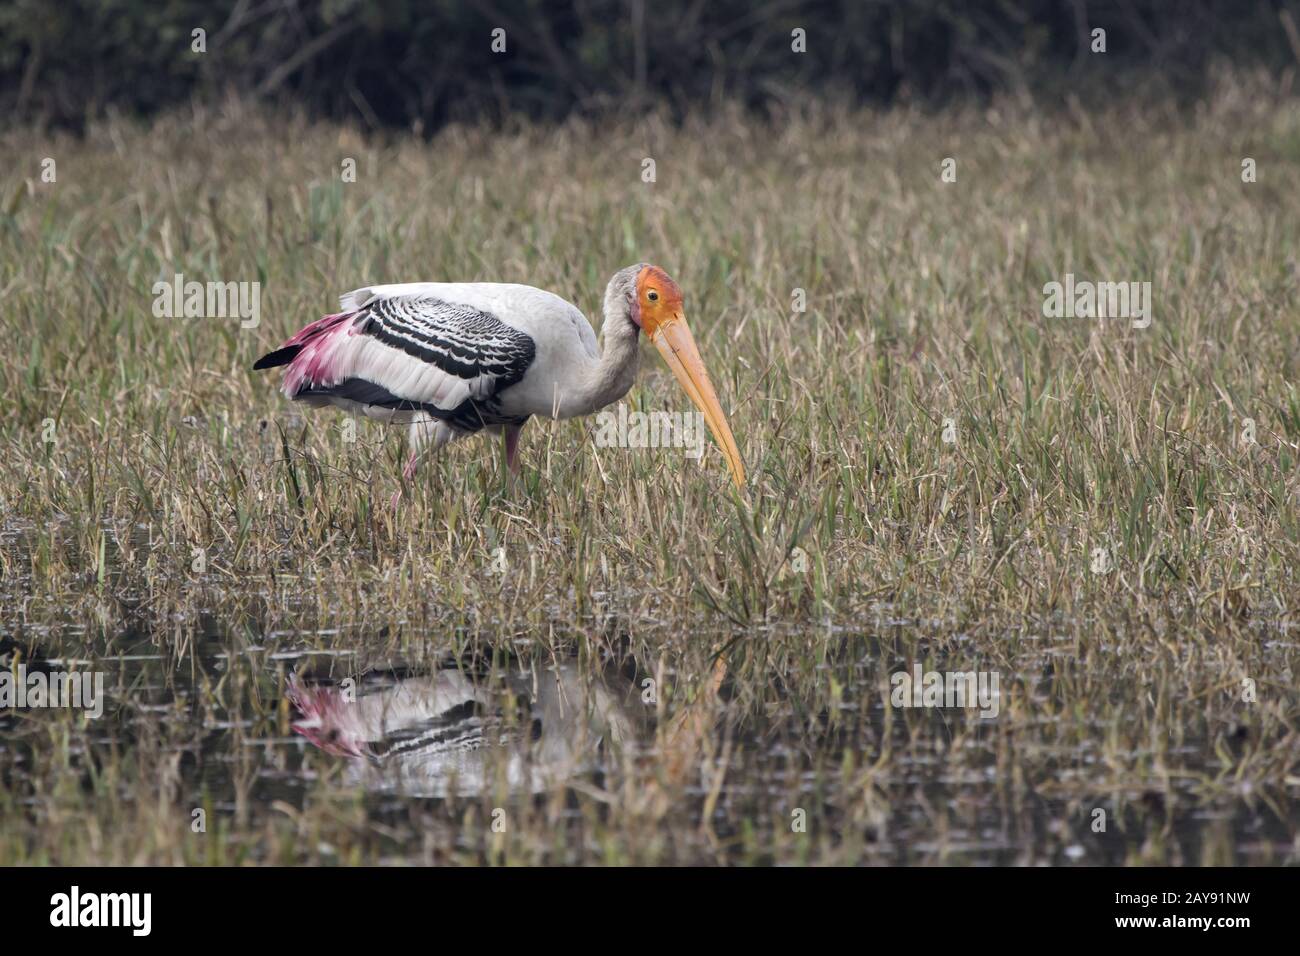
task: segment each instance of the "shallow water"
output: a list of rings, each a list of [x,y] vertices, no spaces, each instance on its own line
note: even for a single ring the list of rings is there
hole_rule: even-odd
[[[368,833],[366,862],[438,862],[442,851],[474,849],[458,826],[469,805],[489,813],[535,808],[536,839],[552,841],[548,862],[600,860],[600,820],[617,831],[637,801],[663,783],[666,718],[648,688],[654,669],[631,657],[603,663],[530,654],[527,640],[477,648],[472,660],[445,656],[420,663],[363,657],[361,649],[385,643],[370,635],[274,633],[255,641],[208,618],[182,653],[161,653],[147,634],[119,634],[93,666],[105,673],[108,699],[103,719],[84,722],[84,737],[72,732],[67,768],[53,771],[40,757],[62,712],[34,710],[0,713],[2,780],[19,805],[34,811],[61,776],[83,783],[107,761],[161,769],[176,807],[203,807],[235,831],[255,832],[277,813],[303,813],[327,800],[350,802]],[[1191,736],[1163,747],[1117,754],[1105,745],[1105,719],[1064,721],[1049,714],[1020,720],[1018,731],[944,707],[889,713],[881,676],[907,667],[880,637],[844,634],[814,682],[779,679],[763,689],[724,687],[687,759],[694,768],[649,830],[668,842],[656,861],[1038,864],[1296,862],[1297,812],[1286,788],[1263,793],[1225,779],[1224,756]],[[1049,704],[1062,696],[1052,685],[1052,641],[1025,641],[1022,655],[1042,670],[1039,692]],[[1154,769],[1117,786],[1104,767],[1119,758]],[[250,839],[240,859],[266,859]],[[1106,831],[1092,830],[1097,807],[1106,810]],[[1295,645],[1278,635],[1274,652],[1291,654]],[[76,662],[51,656],[46,666],[68,669]],[[324,843],[314,849],[328,860],[336,850]]]

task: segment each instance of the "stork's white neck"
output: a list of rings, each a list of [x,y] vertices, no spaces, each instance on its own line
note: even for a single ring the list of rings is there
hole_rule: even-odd
[[[598,361],[592,368],[588,380],[584,385],[584,403],[593,411],[615,402],[626,394],[634,382],[639,366],[640,355],[638,330],[627,315],[612,311],[607,308],[602,331],[602,351]]]

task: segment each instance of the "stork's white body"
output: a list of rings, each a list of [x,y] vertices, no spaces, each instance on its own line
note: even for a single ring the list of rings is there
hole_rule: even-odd
[[[637,328],[627,320],[606,322],[604,354],[589,321],[573,304],[550,292],[522,284],[425,282],[366,286],[341,296],[341,312],[308,325],[277,352],[263,358],[256,368],[286,365],[283,389],[286,396],[387,422],[409,424],[413,456],[407,471],[413,471],[416,454],[483,429],[506,431],[512,456],[514,439],[525,420],[533,415],[561,419],[588,414],[622,397],[634,381],[637,364]]]
[[[532,338],[537,352],[520,382],[502,391],[498,397],[503,410],[520,418],[534,415],[564,419],[596,411],[578,386],[597,370],[601,356],[596,335],[589,321],[575,305],[553,293],[527,285],[503,283],[451,283],[425,282],[369,286],[346,294],[341,299],[344,311],[358,311],[374,300],[407,296],[428,297],[468,307],[490,314]],[[473,396],[473,388],[461,382],[448,382],[450,376],[391,347],[376,343],[378,347],[364,367],[384,380],[396,375],[399,390],[389,388],[402,397],[441,404]]]

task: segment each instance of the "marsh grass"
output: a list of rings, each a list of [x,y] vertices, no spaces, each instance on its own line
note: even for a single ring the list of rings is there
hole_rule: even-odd
[[[1294,862],[1300,751],[1296,638],[1300,112],[1265,80],[1227,76],[1194,111],[1123,103],[1103,113],[1042,114],[1004,103],[932,114],[807,111],[764,121],[724,114],[674,127],[652,114],[612,126],[449,128],[429,141],[377,137],[230,104],[152,124],[100,123],[81,141],[12,128],[0,135],[0,322],[3,326],[0,613],[8,660],[67,659],[109,671],[114,713],[98,725],[61,711],[0,715],[0,861],[7,862],[1039,862]],[[397,515],[387,509],[405,454],[398,431],[363,422],[347,443],[338,414],[292,408],[251,362],[363,283],[428,279],[521,281],[558,291],[595,319],[609,274],[642,259],[664,265],[686,290],[688,314],[752,476],[738,496],[712,443],[701,467],[677,451],[596,448],[593,420],[527,425],[520,482],[508,482],[495,440],[465,441],[425,469]],[[694,700],[708,706],[684,779],[666,775],[652,739],[646,760],[545,796],[436,801],[369,796],[342,778],[338,761],[292,740],[283,693],[287,671],[322,654],[334,678],[381,666],[429,667],[449,657],[528,671],[574,657],[592,677],[619,665],[663,680],[652,722],[663,729]],[[930,668],[1001,673],[1000,717],[889,708],[889,675],[919,660]],[[1152,281],[1153,325],[1042,317],[1043,285],[1068,273],[1097,281]],[[151,285],[177,272],[198,280],[262,282],[261,325],[153,317]],[[683,409],[670,374],[648,350],[633,407]],[[720,649],[728,669],[718,700],[708,698],[707,675]],[[207,835],[190,832],[192,807],[210,808]],[[493,834],[490,809],[505,805],[513,825]],[[807,810],[808,833],[791,833],[791,809]],[[957,183],[940,182],[942,158],[957,159]],[[1089,829],[1095,807],[1111,814],[1106,834]],[[357,183],[339,181],[344,157],[357,159]],[[1258,183],[1241,182],[1242,158],[1257,160]],[[57,160],[57,183],[39,182],[45,156]],[[642,158],[656,159],[657,183],[640,182]]]

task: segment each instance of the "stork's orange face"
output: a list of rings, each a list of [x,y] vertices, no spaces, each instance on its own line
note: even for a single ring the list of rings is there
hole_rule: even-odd
[[[640,270],[636,284],[637,303],[633,314],[641,327],[653,341],[659,329],[664,323],[681,317],[683,309],[683,296],[675,281],[657,266],[649,265]]]
[[[646,266],[639,273],[636,283],[636,300],[632,312],[633,318],[654,344],[690,398],[700,410],[725,457],[734,482],[739,488],[744,486],[745,473],[735,441],[685,319],[681,290],[666,272],[655,266]]]

